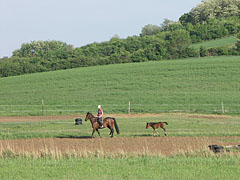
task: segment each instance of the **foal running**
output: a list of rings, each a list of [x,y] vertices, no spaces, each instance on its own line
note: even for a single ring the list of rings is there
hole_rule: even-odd
[[[146,129],[150,127],[151,126],[152,127],[154,131],[153,132],[153,137],[156,133],[160,135],[159,136],[161,135],[155,130],[160,127],[164,130],[164,131],[165,136],[167,136],[166,128],[164,127],[166,123],[167,126],[169,124],[166,122],[149,122],[151,123],[146,123]]]

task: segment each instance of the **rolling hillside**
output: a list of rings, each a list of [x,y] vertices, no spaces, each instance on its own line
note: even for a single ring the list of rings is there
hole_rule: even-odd
[[[102,104],[105,113],[127,113],[129,100],[131,104],[131,112],[136,113],[143,112],[147,113],[172,112],[190,112],[213,113],[222,113],[222,101],[224,104],[224,109],[225,113],[239,113],[240,103],[239,98],[240,82],[239,73],[240,65],[239,56],[233,57],[222,57],[202,58],[141,63],[136,63],[90,67],[67,70],[63,70],[52,72],[32,74],[5,78],[0,79],[1,88],[0,93],[0,115],[41,115],[42,111],[42,98],[44,101],[44,115],[51,114],[70,114],[89,111],[95,112],[98,104]]]
[[[191,47],[196,48],[194,49],[198,49],[202,46],[208,49],[210,48],[225,47],[230,47],[234,46],[237,41],[237,37],[236,36],[232,36],[230,37],[226,37],[219,39],[207,41],[204,42],[191,45]]]

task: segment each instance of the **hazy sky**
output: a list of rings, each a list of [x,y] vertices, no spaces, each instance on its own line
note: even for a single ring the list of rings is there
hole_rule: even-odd
[[[188,12],[199,4],[202,0],[0,0],[0,59],[4,56],[11,56],[13,51],[20,48],[22,43],[30,43],[31,41],[46,40],[53,40],[62,41],[75,46],[73,47],[79,47],[90,43],[107,41],[116,34],[122,38],[134,35],[139,35],[143,27],[148,24],[159,25],[166,19],[177,21],[180,16]]]

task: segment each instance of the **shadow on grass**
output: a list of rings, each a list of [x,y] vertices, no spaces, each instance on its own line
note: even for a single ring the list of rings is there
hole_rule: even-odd
[[[57,136],[57,138],[63,138],[76,139],[92,139],[92,137],[90,136],[78,136],[68,135],[65,135],[61,136]]]
[[[137,135],[133,135],[133,137],[153,137],[153,135],[151,134],[135,134]]]
[[[153,135],[154,134],[135,134],[137,135],[133,135],[133,137],[167,137],[163,134],[159,134],[161,135],[157,134]]]

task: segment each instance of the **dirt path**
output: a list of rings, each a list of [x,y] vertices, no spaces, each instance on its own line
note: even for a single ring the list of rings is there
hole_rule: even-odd
[[[79,118],[79,117],[84,119],[85,118],[85,114],[74,114],[74,115],[48,116],[0,116],[0,122],[22,122],[41,121],[60,120],[72,119]],[[150,117],[159,117],[164,116],[167,114],[165,113],[158,114],[150,113],[145,113],[143,114],[104,114],[105,117],[110,116],[110,117],[127,118]],[[230,118],[230,116],[216,115],[204,115],[194,114],[178,113],[179,116],[187,116],[193,118],[197,118],[216,119],[221,119]],[[167,113],[168,115],[171,113]]]
[[[85,118],[85,114],[75,114],[73,115],[49,116],[0,116],[0,122],[26,122],[43,121],[60,120],[73,119],[77,118],[81,118],[83,119]],[[159,117],[165,114],[151,114],[145,113],[147,114],[104,114],[105,117],[109,117],[107,116],[114,117],[122,118],[147,117]]]

